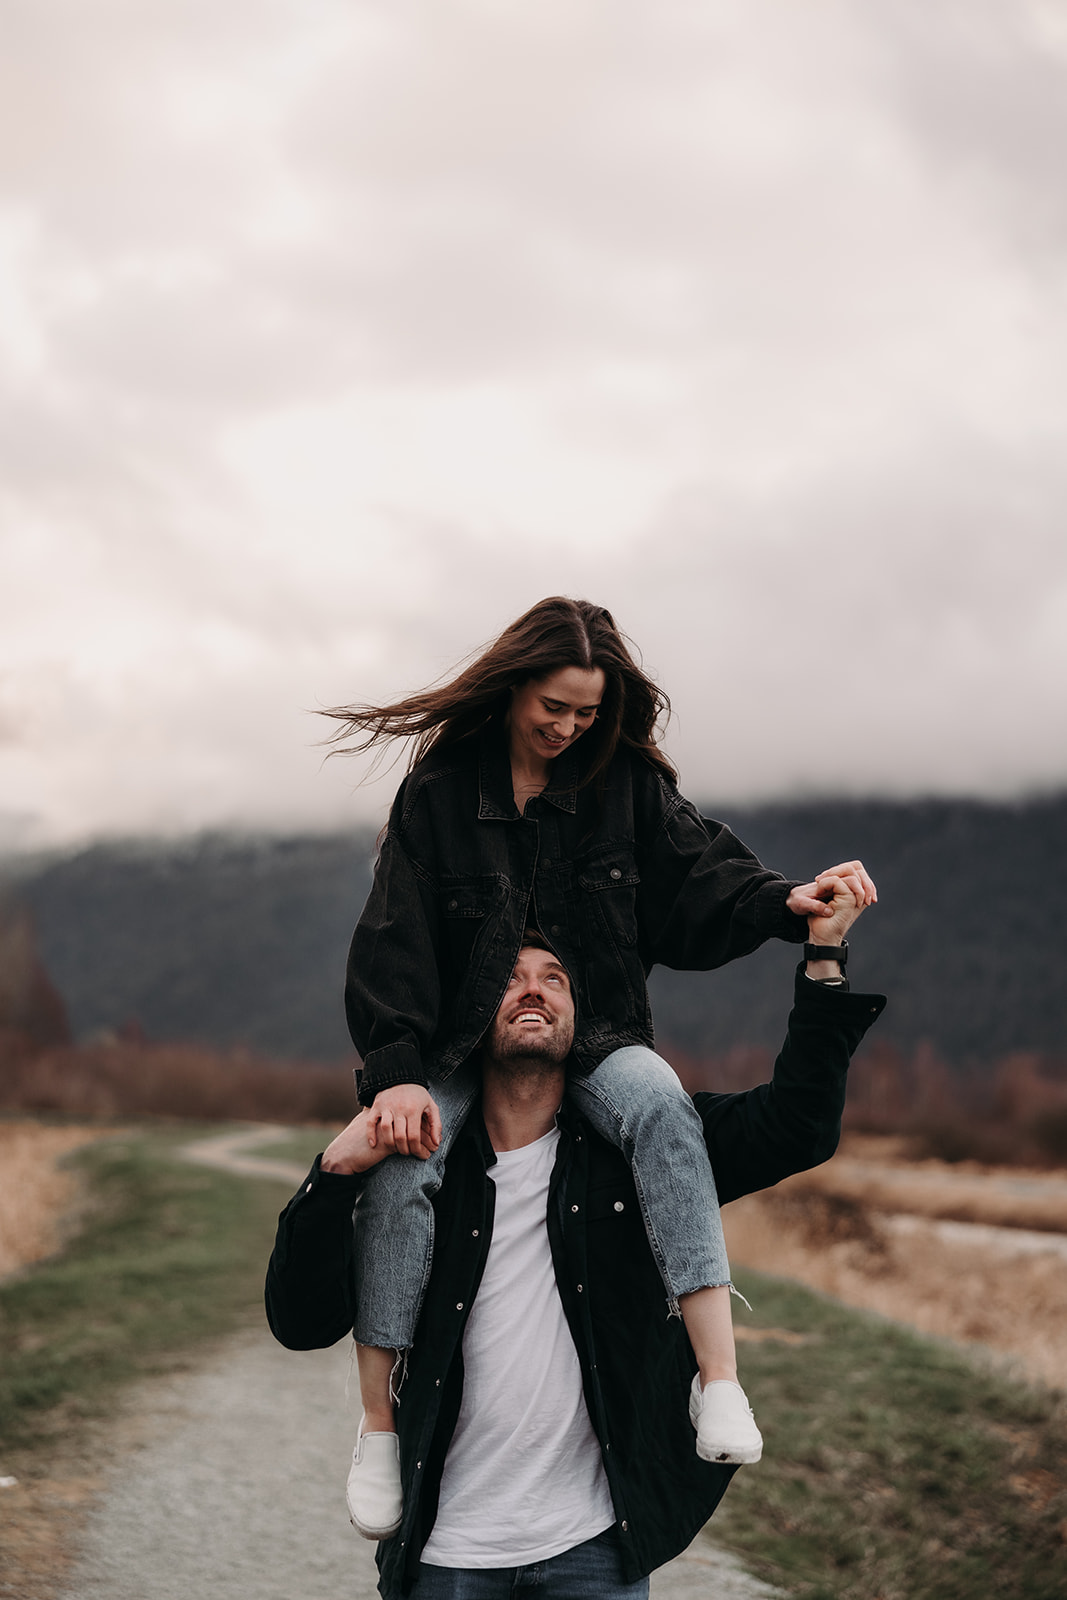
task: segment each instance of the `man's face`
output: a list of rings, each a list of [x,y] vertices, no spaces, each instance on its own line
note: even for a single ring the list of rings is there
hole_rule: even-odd
[[[495,1061],[506,1062],[522,1058],[554,1067],[562,1063],[570,1052],[574,1031],[574,1005],[567,973],[550,951],[524,947],[520,952],[505,995],[493,1023],[488,1042],[488,1053]]]

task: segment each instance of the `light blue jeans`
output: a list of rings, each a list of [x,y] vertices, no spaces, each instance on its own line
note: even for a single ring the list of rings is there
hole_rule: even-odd
[[[531,1600],[647,1600],[650,1585],[647,1576],[630,1584],[623,1576],[616,1527],[561,1554],[523,1567],[495,1569],[463,1569],[436,1567],[423,1563],[408,1600],[509,1600],[527,1594]]]
[[[699,1115],[670,1066],[649,1048],[635,1045],[616,1050],[589,1075],[568,1077],[567,1089],[594,1129],[628,1158],[652,1251],[665,1286],[669,1309],[676,1312],[678,1298],[700,1288],[727,1284],[730,1276],[714,1181]],[[367,1173],[356,1208],[356,1340],[363,1344],[396,1349],[410,1348],[432,1263],[434,1215],[431,1200],[441,1185],[447,1154],[480,1090],[480,1070],[469,1063],[430,1088],[442,1114],[443,1134],[439,1148],[429,1160],[394,1155]]]

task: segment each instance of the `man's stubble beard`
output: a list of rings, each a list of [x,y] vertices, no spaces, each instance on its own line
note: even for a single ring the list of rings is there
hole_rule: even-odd
[[[574,1033],[573,1023],[555,1023],[546,1036],[531,1040],[509,1033],[507,1026],[494,1026],[488,1044],[487,1055],[493,1067],[503,1076],[517,1078],[546,1077],[555,1075],[570,1054]]]

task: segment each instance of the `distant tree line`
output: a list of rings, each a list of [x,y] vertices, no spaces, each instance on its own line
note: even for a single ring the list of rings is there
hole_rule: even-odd
[[[246,838],[213,834],[169,843],[101,844],[72,854],[9,862],[6,877],[35,928],[43,970],[61,998],[76,1040],[100,1039],[135,1021],[150,1039],[200,1043],[211,1048],[246,1047],[265,1057],[327,1062],[350,1057],[341,1000],[347,942],[369,886],[375,839],[369,831],[342,835]],[[747,808],[709,806],[773,867],[799,879],[846,856],[861,855],[879,882],[880,902],[854,930],[851,981],[888,993],[891,1001],[877,1034],[908,1055],[925,1045],[951,1068],[976,1071],[1016,1051],[1067,1056],[1067,992],[1062,945],[1067,861],[1067,795],[1014,806],[962,801],[826,802]],[[695,1057],[720,1056],[736,1048],[773,1048],[780,1034],[796,948],[775,943],[711,975],[654,971],[651,984],[659,1036]]]

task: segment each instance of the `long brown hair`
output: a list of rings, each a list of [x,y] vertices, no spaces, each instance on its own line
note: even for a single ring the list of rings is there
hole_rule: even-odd
[[[393,739],[414,739],[411,767],[434,749],[466,738],[507,713],[512,689],[530,680],[539,680],[565,667],[603,670],[606,688],[594,724],[582,737],[584,748],[594,750],[583,781],[590,782],[602,776],[620,742],[674,779],[676,770],[658,746],[658,722],[670,716],[670,700],[637,665],[609,611],[586,601],[551,596],[534,605],[452,678],[386,706],[356,705],[328,708],[321,713],[343,724],[327,742],[337,745],[337,753],[360,753]]]

